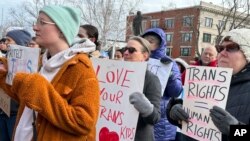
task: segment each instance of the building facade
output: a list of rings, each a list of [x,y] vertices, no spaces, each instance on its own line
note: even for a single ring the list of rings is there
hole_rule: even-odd
[[[201,53],[205,47],[215,45],[218,34],[218,26],[223,27],[223,31],[221,35],[223,37],[223,33],[230,30],[230,20],[226,20],[228,21],[225,27],[222,25],[225,24],[224,18],[225,20],[225,14],[222,10],[223,8],[212,4],[201,1],[200,5],[185,8],[175,9],[164,11],[143,14],[143,18],[142,25],[144,31],[150,28],[157,27],[161,28],[165,31],[167,44],[166,47],[166,54],[174,58],[180,57],[188,62]],[[126,40],[133,35],[132,28],[131,24],[127,24]],[[132,23],[133,19],[135,15],[130,15],[126,18],[128,23]],[[249,25],[247,22],[244,22],[242,27]]]

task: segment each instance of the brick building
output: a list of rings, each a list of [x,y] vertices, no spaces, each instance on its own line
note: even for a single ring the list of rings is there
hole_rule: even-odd
[[[142,22],[142,26],[144,31],[150,28],[154,27],[158,27],[163,29],[166,33],[167,47],[166,51],[168,55],[174,58],[180,57],[188,62],[193,59],[196,55],[201,53],[205,47],[211,45],[215,45],[215,40],[218,34],[217,28],[216,26],[224,24],[223,17],[222,7],[217,6],[210,3],[203,2],[201,1],[200,5],[190,7],[175,9],[164,11],[149,13],[142,13],[144,19]],[[127,25],[126,40],[132,35],[132,22],[135,15],[128,15],[127,19],[128,24]],[[229,30],[226,25],[225,32]],[[244,25],[248,25],[248,23],[243,23]]]

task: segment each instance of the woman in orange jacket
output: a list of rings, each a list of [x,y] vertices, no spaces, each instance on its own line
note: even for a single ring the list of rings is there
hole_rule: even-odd
[[[17,73],[13,80],[12,86],[5,83],[7,71],[7,61],[1,57],[0,74],[0,86],[6,93],[19,102],[20,105],[13,137],[15,141],[19,140],[56,141],[76,141],[95,140],[95,126],[98,118],[99,102],[99,85],[91,62],[86,54],[82,53],[84,49],[79,48],[83,46],[72,46],[73,40],[77,35],[80,24],[80,19],[79,12],[72,8],[61,6],[46,6],[40,10],[37,21],[33,28],[36,33],[36,40],[39,45],[45,47],[46,50],[42,58],[42,66],[38,73],[26,74],[28,73]]]

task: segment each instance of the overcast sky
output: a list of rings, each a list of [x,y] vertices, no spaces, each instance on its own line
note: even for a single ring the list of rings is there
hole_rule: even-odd
[[[172,3],[178,8],[182,7],[186,7],[195,5],[199,5],[201,0],[148,0],[143,0],[142,6],[141,6],[139,10],[140,10],[145,13],[150,12],[152,12],[162,10],[162,7],[168,7],[170,3]],[[214,4],[219,4],[217,5],[221,4],[221,0],[202,0],[203,1],[208,2],[212,2]]]
[[[188,6],[197,5],[200,3],[200,0],[143,0],[141,6],[137,9],[140,10],[144,13],[157,11],[162,10],[162,7],[166,7],[170,4],[168,3],[174,3],[178,8],[180,7],[184,7]],[[18,6],[23,0],[0,0],[0,12],[2,15],[2,9],[5,12],[7,12],[9,8],[13,7],[14,8],[18,7]],[[211,2],[215,4],[219,4],[221,3],[220,1],[222,0],[204,0],[202,1]],[[2,16],[1,14],[0,17]]]
[[[137,11],[138,10],[142,11],[142,13],[147,13],[152,12],[159,11],[163,9],[163,7],[168,7],[170,3],[173,3],[174,6],[178,8],[191,6],[195,5],[199,5],[200,1],[201,0],[142,0],[142,2],[139,7],[135,10]],[[22,2],[26,0],[0,0],[0,25],[5,21],[7,14],[7,13],[10,8],[16,8],[19,6],[20,6],[21,1]],[[213,4],[217,4],[217,5],[221,4],[221,0],[202,0],[208,2],[212,2]]]

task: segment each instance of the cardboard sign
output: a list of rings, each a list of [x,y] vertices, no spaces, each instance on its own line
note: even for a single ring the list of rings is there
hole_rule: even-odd
[[[9,118],[10,115],[10,110],[11,102],[11,98],[2,90],[4,89],[0,89],[0,108],[2,111],[8,115]]]
[[[213,123],[209,114],[209,110],[215,105],[225,109],[228,95],[229,89],[232,73],[232,69],[226,68],[205,67],[199,66],[190,66],[186,70],[186,75],[184,89],[185,87],[184,93],[185,92],[184,96],[183,105],[184,110],[188,113],[190,118],[188,123],[182,121],[182,133],[183,133],[191,137],[201,141],[221,141],[221,133],[216,127]]]
[[[131,62],[111,60],[104,59],[92,58],[92,62],[95,69],[96,74],[98,78],[100,86],[100,105],[99,118],[97,124],[96,141],[105,141],[109,140],[118,141],[133,141],[135,136],[137,122],[139,113],[129,101],[129,95],[134,92],[143,92],[143,88],[144,84],[146,68],[146,62]]]
[[[8,66],[8,73],[6,79],[6,83],[12,85],[12,82],[14,77],[17,72],[25,72],[30,73],[37,72],[38,70],[38,65],[40,52],[40,48],[31,48],[23,46],[16,45],[12,45],[11,44],[10,49],[7,54]]]
[[[160,81],[162,88],[162,97],[164,93],[164,91],[165,89],[170,75],[173,63],[172,62],[167,64],[161,63],[160,60],[155,59],[151,58],[148,60],[148,64],[147,69],[153,73],[153,74],[157,75]]]

